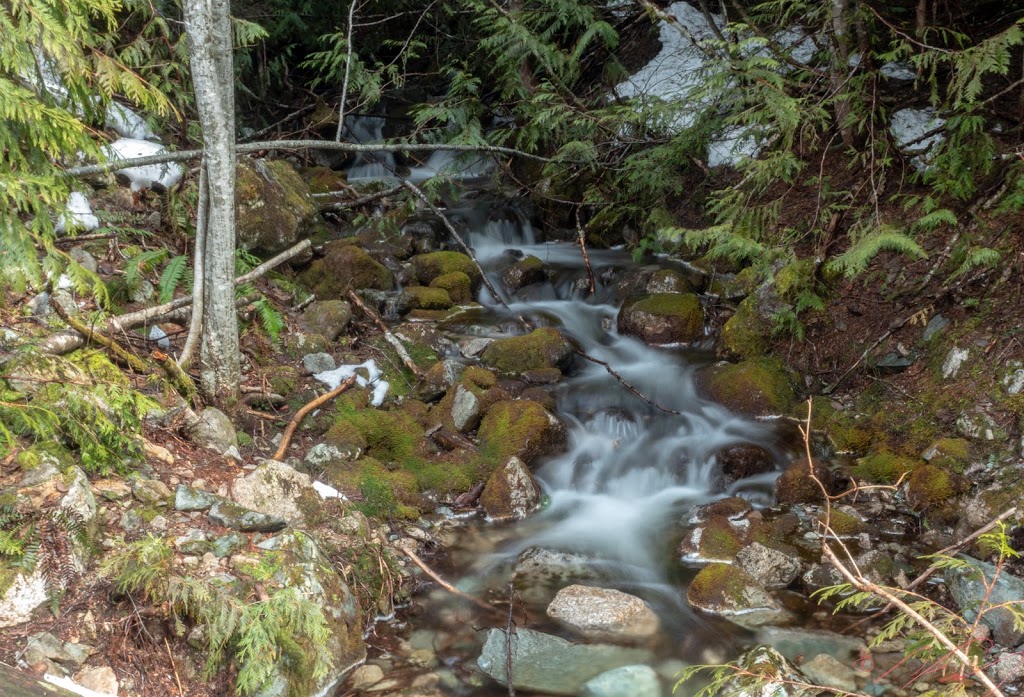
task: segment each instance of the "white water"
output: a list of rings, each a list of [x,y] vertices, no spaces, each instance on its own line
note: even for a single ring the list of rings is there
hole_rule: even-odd
[[[387,180],[396,178],[396,161],[393,153],[384,151],[369,152],[359,153],[353,166],[349,169],[347,177],[349,181],[370,180]],[[352,142],[362,144],[369,144],[382,141],[385,118],[377,116],[349,116],[344,120]]]

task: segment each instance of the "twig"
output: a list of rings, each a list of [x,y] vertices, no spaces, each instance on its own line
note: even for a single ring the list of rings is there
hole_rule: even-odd
[[[245,274],[236,278],[234,282],[235,286],[243,284],[262,276],[269,271],[283,263],[310,250],[312,246],[311,241],[307,239],[282,252],[261,264]]]
[[[369,318],[374,322],[383,333],[386,341],[391,345],[407,368],[419,379],[423,377],[422,372],[410,356],[402,343],[389,329],[377,313],[365,304],[359,296],[350,288],[346,294],[349,300],[355,305]]]
[[[580,213],[581,206],[576,206],[575,217],[578,236],[578,240],[582,253],[588,275],[589,283],[589,292],[592,296],[596,290],[596,286],[594,274],[590,262],[586,246],[586,237],[585,230],[582,224]]]
[[[166,635],[163,639],[168,655],[170,661],[180,697],[184,697],[184,693],[180,679],[170,647]]]
[[[493,613],[502,613],[499,609],[477,598],[462,591],[448,583],[435,572],[411,550],[407,549],[402,549],[402,553],[408,556],[424,573],[445,590],[471,603],[481,609]]]
[[[357,376],[353,375],[329,392],[314,399],[308,403],[297,412],[288,425],[282,437],[281,441],[273,459],[279,461],[283,459],[295,431],[307,414],[344,392],[356,382]]]
[[[142,374],[150,374],[154,371],[140,359],[120,346],[116,341],[100,334],[76,318],[70,316],[57,300],[55,296],[50,296],[50,305],[59,317],[69,326],[83,337],[83,343],[94,342],[108,349],[114,356],[117,361]]]
[[[54,240],[54,244],[67,244],[113,238],[117,237],[117,232],[106,232],[104,233],[97,233],[71,236],[71,235],[61,237]]]
[[[326,203],[320,206],[320,210],[343,210],[360,206],[391,196],[404,188],[401,184],[394,187],[360,197],[347,201]]]
[[[515,697],[516,693],[512,677],[512,640],[515,630],[515,625],[513,620],[514,606],[514,596],[515,592],[513,582],[508,582],[509,596],[509,608],[505,634],[506,648],[506,680],[509,697]]]
[[[664,412],[676,415],[682,415],[679,411],[672,409],[652,400],[640,392],[637,388],[627,381],[606,362],[596,358],[580,350],[576,350],[575,353],[585,359],[596,364],[603,366],[608,373],[627,389],[635,395],[653,407]]]

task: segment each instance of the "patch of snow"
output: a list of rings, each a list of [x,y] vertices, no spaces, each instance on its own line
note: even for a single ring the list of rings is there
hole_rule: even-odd
[[[921,138],[927,133],[943,125],[945,120],[938,116],[933,108],[920,109],[912,108],[904,108],[891,115],[890,130],[897,145],[905,152],[914,156],[911,161],[912,165],[919,171],[924,171],[928,169],[929,165],[927,154],[932,148],[943,141],[944,137],[942,133],[937,133],[926,138]]]
[[[70,231],[75,232],[89,232],[99,227],[99,220],[93,213],[89,202],[85,195],[79,192],[72,192],[69,197],[65,212],[59,217],[55,229],[58,234],[64,234]]]
[[[61,274],[59,277],[55,286],[55,290],[71,290],[75,287],[72,281],[66,274]]]
[[[912,81],[917,78],[917,74],[909,64],[889,62],[884,64],[880,67],[879,71],[884,77],[895,80]]]
[[[818,48],[812,36],[799,27],[792,27],[777,32],[772,38],[779,46],[790,51],[791,58],[802,65],[810,64]]]
[[[44,681],[66,690],[82,697],[114,697],[109,693],[95,691],[77,684],[70,678],[47,673],[44,676]]]
[[[383,402],[389,388],[389,383],[383,380],[381,372],[374,360],[370,359],[361,364],[349,365],[343,365],[333,370],[319,373],[312,376],[327,385],[332,390],[337,388],[341,383],[354,375],[356,376],[356,384],[362,387],[373,385],[371,400],[371,406],[380,406]],[[367,378],[355,372],[360,369],[366,370]]]
[[[117,173],[129,178],[131,191],[147,189],[157,185],[165,189],[170,188],[180,180],[185,170],[179,163],[169,162],[159,164],[133,167],[117,170]],[[120,138],[104,148],[109,160],[114,161],[155,155],[166,152],[163,145],[144,140],[129,138]]]
[[[171,344],[167,334],[158,326],[154,325],[149,332],[148,339],[157,343],[158,347],[165,350],[170,349]]]
[[[708,151],[708,166],[712,168],[725,165],[735,166],[741,163],[744,159],[756,157],[759,153],[760,147],[755,137],[750,133],[750,129],[746,129],[738,127],[732,127],[723,132],[718,139],[709,144]]]
[[[347,497],[332,486],[323,483],[313,479],[312,484],[313,488],[320,494],[321,498],[325,499],[338,498],[338,499],[347,500]]]
[[[117,102],[111,102],[108,106],[106,116],[105,125],[125,138],[144,140],[155,138],[155,134],[143,118],[133,110]]]

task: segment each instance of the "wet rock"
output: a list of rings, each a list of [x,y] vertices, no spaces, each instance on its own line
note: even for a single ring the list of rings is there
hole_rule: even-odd
[[[317,203],[312,199],[307,183],[286,160],[240,160],[237,167],[236,210],[237,217],[236,228],[239,248],[272,255],[287,249],[314,232],[322,224]]]
[[[572,361],[574,354],[574,346],[557,329],[544,327],[522,336],[493,340],[483,351],[480,357],[484,365],[505,374],[516,375],[535,369],[566,368]]]
[[[947,380],[955,378],[958,374],[963,365],[967,360],[969,356],[969,349],[960,349],[954,346],[947,355],[942,365],[942,377]]]
[[[394,280],[391,273],[386,267],[375,260],[359,247],[354,245],[349,240],[334,240],[326,245],[324,257],[313,262],[309,268],[299,276],[299,280],[322,300],[342,299],[348,289],[364,289],[393,290]]]
[[[952,524],[958,519],[960,512],[954,500],[969,489],[969,484],[962,476],[944,469],[929,464],[918,466],[912,473],[907,484],[907,500],[913,510],[925,514],[930,520],[942,524]]]
[[[857,690],[856,675],[852,667],[841,662],[831,655],[825,654],[818,654],[801,665],[801,670],[813,684],[829,687],[849,692]]]
[[[253,511],[237,504],[225,501],[219,501],[212,506],[208,514],[211,524],[217,525],[244,532],[277,532],[287,527],[287,521],[282,518]]]
[[[453,302],[447,291],[442,288],[437,287],[411,286],[402,291],[401,305],[409,310],[447,310],[453,306]]]
[[[831,632],[795,628],[773,627],[763,627],[758,629],[755,638],[756,642],[771,646],[789,660],[796,660],[824,653],[852,665],[867,649],[863,640]]]
[[[657,293],[652,295],[637,296],[627,300],[618,313],[617,322],[618,331],[625,335],[636,337],[649,344],[688,344],[702,339],[704,335],[704,312],[697,295],[690,293]]]
[[[118,695],[120,686],[115,673],[110,666],[86,666],[73,676],[73,681],[82,687],[100,694],[114,696]]]
[[[698,391],[706,398],[719,403],[731,410],[749,416],[764,416],[788,413],[795,402],[796,396],[788,374],[778,361],[764,359],[744,361],[736,364],[720,362],[702,369],[695,375]]]
[[[616,299],[621,301],[631,296],[647,294],[670,293],[691,293],[700,292],[704,285],[706,278],[703,272],[695,268],[686,269],[686,273],[680,270],[663,268],[656,266],[645,266],[626,272],[616,286]]]
[[[679,545],[679,552],[684,561],[695,563],[730,562],[745,545],[750,529],[750,522],[742,517],[731,519],[723,515],[712,515],[687,535]]]
[[[753,476],[770,472],[774,470],[774,461],[770,453],[764,448],[751,444],[741,444],[724,448],[715,455],[727,484]]]
[[[734,313],[722,326],[721,337],[722,346],[728,354],[748,359],[755,359],[765,355],[768,349],[774,326],[771,320],[762,315],[758,310],[758,299],[753,295],[739,303]]]
[[[574,582],[601,581],[601,575],[596,566],[594,559],[583,555],[544,548],[534,547],[526,550],[520,554],[512,576],[512,580],[517,590],[527,603],[541,605],[546,605],[560,589]]]
[[[512,667],[512,683],[517,689],[538,691],[549,694],[576,695],[585,683],[603,673],[622,666],[646,663],[653,658],[649,651],[640,649],[598,644],[574,644],[557,637],[526,629],[517,629],[509,641]],[[506,636],[502,629],[489,629],[477,665],[483,672],[501,684],[507,684],[506,661]]]
[[[807,678],[777,651],[770,646],[758,645],[745,652],[735,662],[739,668],[738,675],[727,683],[720,693],[724,695],[744,695],[744,697],[809,697],[817,694],[819,690],[799,687],[808,683]]]
[[[305,354],[302,358],[303,367],[306,371],[314,375],[324,372],[335,370],[336,366],[335,360],[330,354],[323,352]]]
[[[530,467],[543,457],[554,454],[564,449],[567,437],[565,428],[559,419],[535,402],[525,401],[500,401],[490,407],[483,418],[478,431],[481,447],[485,455],[501,462],[507,462],[510,457],[516,456]]]
[[[434,278],[430,283],[428,287],[444,290],[448,295],[452,303],[459,305],[470,303],[473,299],[473,286],[472,279],[465,273],[461,271],[450,272]]]
[[[585,683],[580,693],[580,697],[622,697],[627,695],[631,697],[661,697],[662,690],[658,675],[651,667],[644,665],[631,665],[614,669],[601,674]]]
[[[974,569],[950,569],[947,573],[947,585],[963,616],[968,622],[972,622],[977,618],[981,603],[985,602],[985,608],[1012,602],[1019,602],[1024,596],[1024,580],[1008,572],[1005,568],[1000,571],[991,592],[987,593],[987,587],[996,576],[997,570],[994,565],[960,554]],[[1014,626],[1013,615],[1006,607],[985,611],[980,621],[992,630],[993,639],[1003,647],[1014,647],[1024,641],[1024,632]]]
[[[502,282],[509,293],[515,294],[525,286],[542,282],[544,278],[544,271],[543,262],[535,256],[529,255],[521,259],[514,261],[505,267],[501,273]]]
[[[236,431],[229,417],[215,407],[206,407],[200,412],[198,421],[189,428],[189,435],[194,442],[201,447],[209,449],[221,454],[233,446],[237,447],[238,443]]]
[[[534,481],[524,462],[514,455],[501,467],[491,474],[480,497],[480,503],[491,520],[521,520],[538,508],[540,501],[540,488]]]
[[[448,251],[441,251],[415,256],[412,260],[412,274],[422,285],[428,285],[437,278],[456,272],[464,273],[471,280],[474,291],[478,288],[481,282],[481,277],[479,269],[470,257],[460,252]]]
[[[311,477],[297,471],[283,463],[272,460],[264,460],[255,470],[235,480],[231,486],[231,498],[240,505],[260,513],[284,519],[290,524],[301,527],[305,525],[304,507],[319,505],[321,499],[312,486]]]
[[[819,480],[830,495],[838,493],[834,475],[825,464],[814,462],[814,477],[811,476],[811,470],[805,458],[787,467],[775,482],[775,495],[779,503],[787,504],[814,503],[824,499]]]
[[[546,614],[582,637],[593,640],[617,643],[636,643],[651,639],[660,630],[660,622],[656,614],[639,598],[616,590],[578,585],[571,585],[559,591],[547,608]]]
[[[705,522],[716,516],[721,516],[731,520],[743,519],[749,513],[753,511],[753,507],[749,501],[740,497],[729,497],[695,507],[690,516],[689,522],[694,524]]]
[[[171,491],[163,482],[153,479],[136,479],[132,481],[131,486],[134,497],[143,504],[149,506],[167,506],[172,495]]]
[[[323,336],[328,342],[332,342],[342,335],[347,328],[352,318],[352,311],[348,302],[341,300],[319,300],[310,304],[303,313],[299,321],[301,326],[306,332]]]
[[[750,576],[756,579],[767,589],[776,589],[788,587],[797,577],[801,570],[802,566],[799,560],[774,549],[765,546],[757,542],[753,542],[739,551],[736,555],[736,566]]]
[[[463,371],[464,366],[456,360],[443,360],[432,365],[425,373],[422,381],[416,390],[415,394],[417,398],[425,402],[432,402],[442,397],[448,389],[458,381]]]
[[[802,581],[807,591],[812,592],[828,587],[838,585],[845,582],[842,576],[829,564],[815,564],[803,574]]]
[[[480,401],[474,393],[462,385],[457,385],[451,407],[451,418],[455,429],[461,433],[467,433],[475,429],[480,422],[481,412],[481,406]]]
[[[687,590],[687,601],[691,607],[700,611],[724,617],[735,623],[745,627],[754,627],[766,624],[779,624],[788,614],[772,596],[745,572],[729,564],[715,563],[703,568],[693,580]]]

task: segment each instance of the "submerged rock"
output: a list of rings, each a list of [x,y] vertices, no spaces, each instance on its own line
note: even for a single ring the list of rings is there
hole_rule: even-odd
[[[625,666],[646,663],[654,658],[648,650],[598,644],[574,644],[557,637],[526,629],[517,629],[508,640],[502,629],[489,629],[477,665],[483,672],[501,684],[508,684],[509,680],[506,671],[507,650],[511,652],[511,682],[517,689],[534,690],[549,694],[576,695],[585,683],[607,671]]]
[[[631,665],[613,669],[601,674],[585,683],[580,693],[580,697],[661,697],[662,689],[657,672],[651,667],[644,665]]]
[[[688,344],[702,339],[704,335],[704,312],[698,297],[692,293],[658,293],[649,295],[639,296],[627,300],[618,313],[617,326],[620,333],[636,337],[649,344]]]
[[[716,459],[720,466],[724,481],[727,484],[753,476],[773,471],[775,466],[773,457],[765,448],[747,443],[725,447],[716,454]]]
[[[517,457],[513,456],[489,477],[480,497],[480,503],[491,520],[519,520],[524,518],[536,509],[540,502],[540,488],[534,481],[524,462]]]
[[[639,598],[616,590],[579,585],[571,585],[559,591],[546,610],[548,616],[556,620],[584,638],[617,643],[634,643],[651,639],[660,630],[660,622],[656,614]]]
[[[531,547],[520,554],[511,578],[517,590],[526,602],[538,605],[545,605],[554,597],[558,590],[573,582],[584,581],[600,581],[602,577],[596,565],[596,559],[579,554],[537,547]]]

